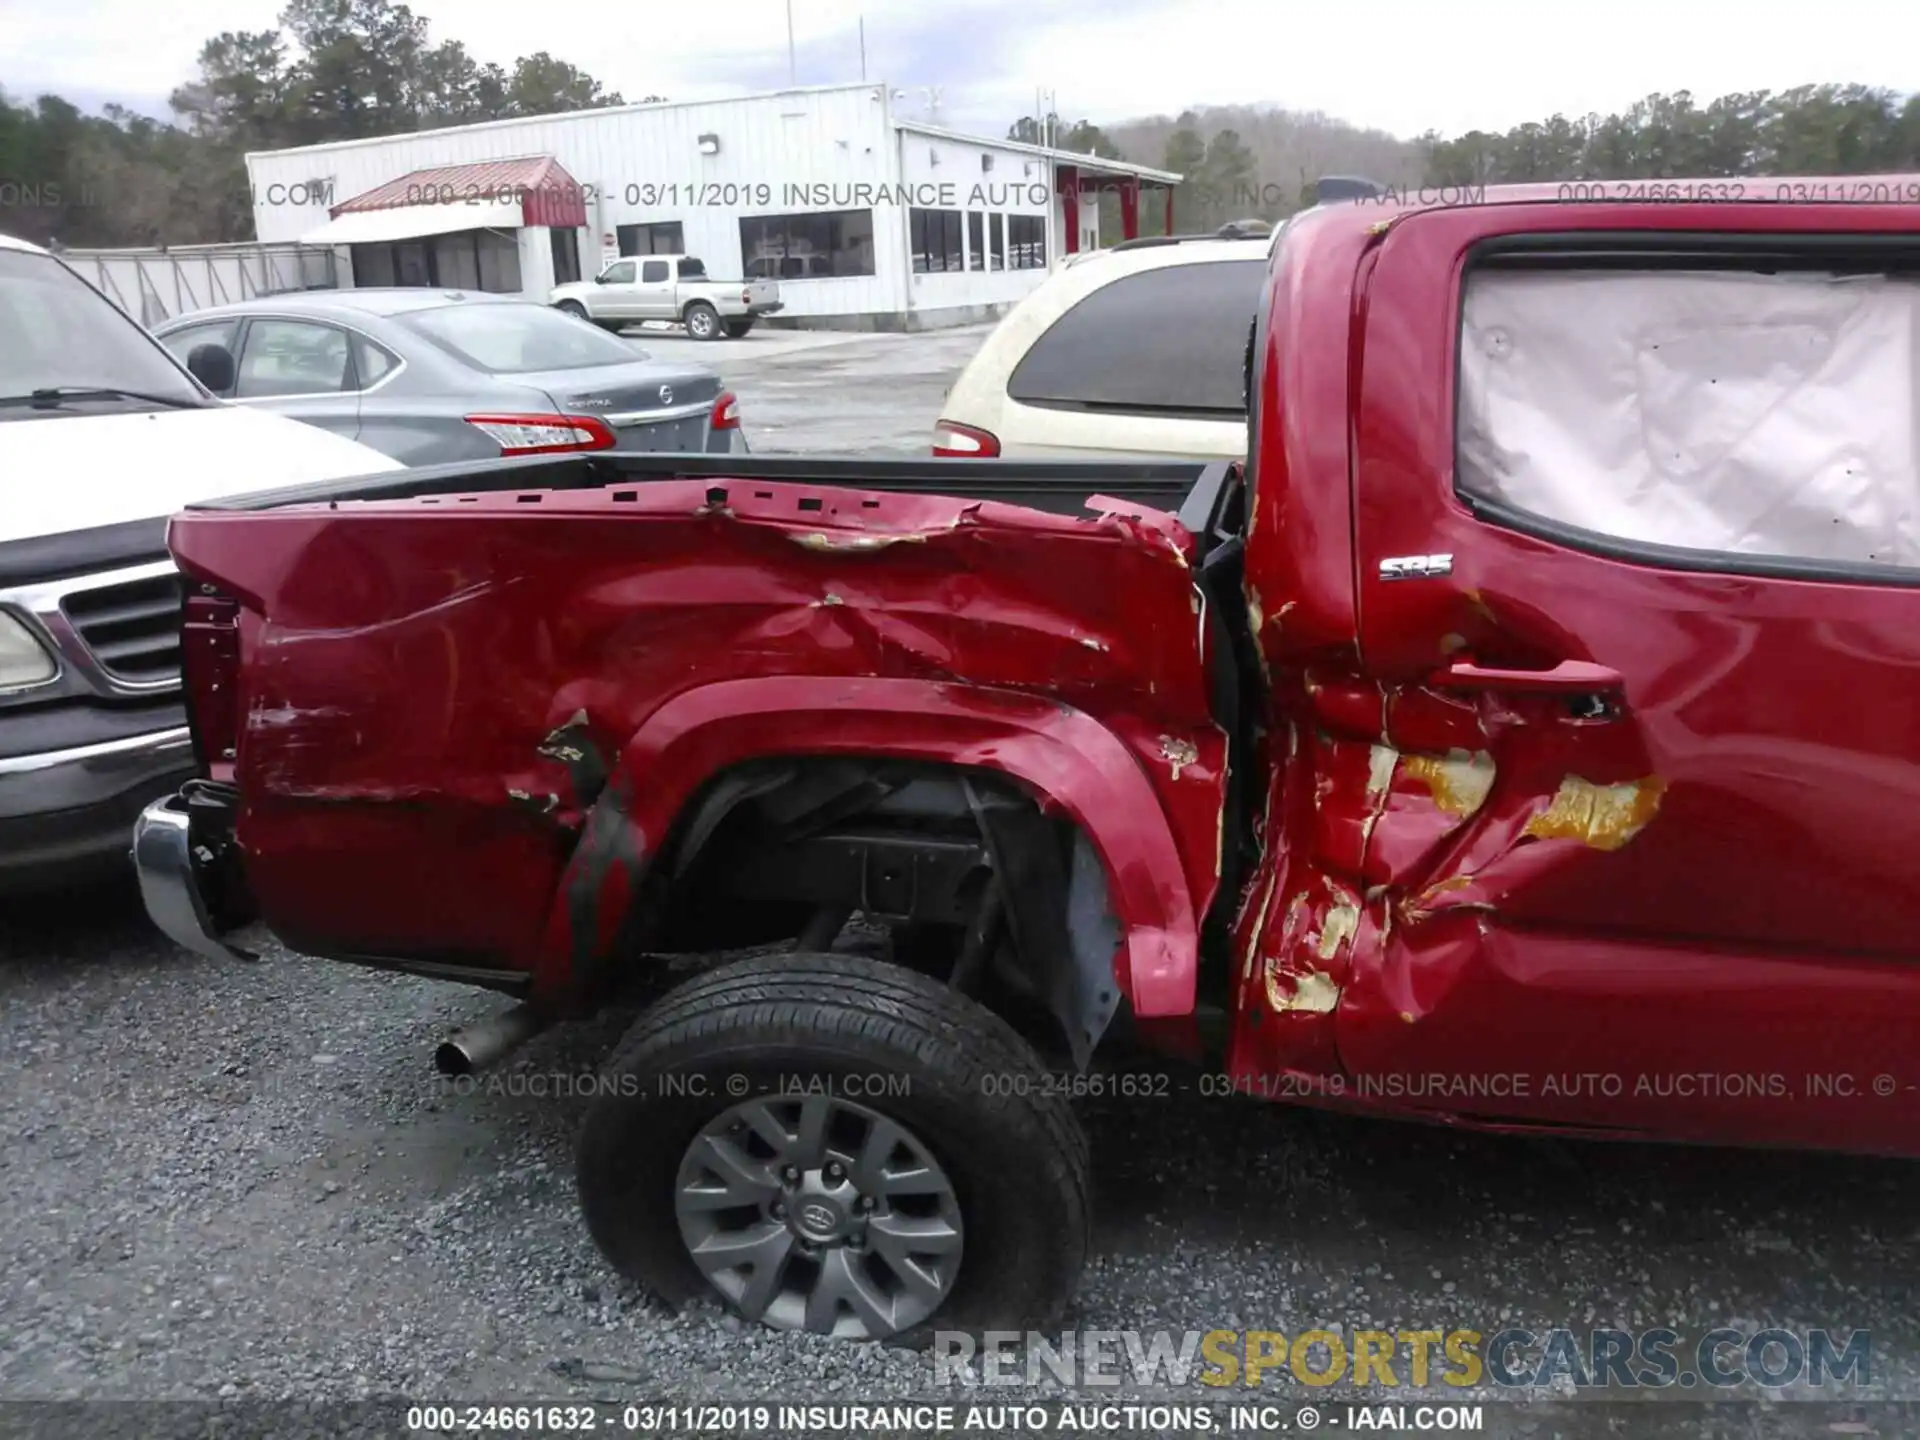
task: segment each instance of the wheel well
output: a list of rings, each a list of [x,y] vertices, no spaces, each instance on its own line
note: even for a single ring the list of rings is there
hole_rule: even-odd
[[[649,876],[639,953],[713,953],[799,940],[801,949],[825,949],[852,915],[896,962],[929,973],[982,1000],[1025,1031],[1083,1064],[1121,1006],[1113,962],[1122,937],[1102,863],[1088,836],[1073,821],[1046,813],[1036,796],[998,772],[910,761],[824,757],[747,763],[711,780],[685,809]]]

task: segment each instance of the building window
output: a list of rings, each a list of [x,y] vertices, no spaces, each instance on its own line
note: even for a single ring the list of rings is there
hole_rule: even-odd
[[[745,217],[739,220],[744,274],[749,279],[795,280],[813,278],[874,276],[873,211],[865,210]]]
[[[517,237],[513,234],[498,232],[485,232],[480,237],[478,252],[479,290],[488,293],[518,294],[523,290]]]
[[[351,268],[354,285],[360,287],[391,287],[398,284],[394,252],[394,247],[388,245],[360,244],[351,247]]]
[[[578,245],[575,230],[567,228],[554,228],[549,231],[555,285],[579,281],[581,277]]]
[[[967,229],[967,270],[980,271],[986,269],[985,216],[982,212],[970,211],[966,215]]]
[[[1009,269],[1046,269],[1046,222],[1044,216],[1008,215],[1007,222]]]
[[[427,245],[417,240],[394,246],[395,285],[413,287],[427,287],[433,284],[431,269],[432,253]]]
[[[617,227],[618,251],[623,256],[654,254],[685,254],[683,225],[678,221],[621,225]]]
[[[995,213],[989,217],[991,238],[991,268],[998,271],[1007,270],[1006,231],[1006,215]]]
[[[915,273],[941,273],[964,270],[964,257],[962,239],[962,212],[957,210],[916,209],[909,210],[912,268]]]
[[[437,237],[434,243],[434,272],[436,285],[461,290],[477,290],[479,286],[479,266],[475,237],[470,234],[451,234]]]
[[[496,293],[520,293],[521,283],[517,238],[509,232],[473,230],[440,236],[428,241],[413,241],[391,244],[363,244],[350,247],[354,284],[361,287],[384,286],[451,288]]]

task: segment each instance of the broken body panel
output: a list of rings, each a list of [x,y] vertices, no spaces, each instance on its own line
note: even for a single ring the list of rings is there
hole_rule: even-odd
[[[1075,519],[990,502],[690,479],[602,489],[509,491],[184,515],[169,538],[185,572],[239,598],[246,616],[237,837],[258,909],[289,942],[323,955],[528,978],[532,1000],[555,1013],[577,1013],[615,951],[652,864],[695,796],[735,766],[781,756],[907,758],[1006,775],[1081,828],[1103,861],[1124,941],[1114,977],[1136,1013],[1151,1017],[1191,1013],[1198,965],[1198,921],[1216,887],[1224,741],[1208,710],[1199,599],[1188,568],[1192,539],[1169,515],[1119,505]]]
[[[1810,234],[1835,251],[1912,231],[1910,207],[1530,204],[1445,208],[1360,223],[1352,208],[1307,216],[1284,244],[1256,374],[1262,427],[1252,481],[1248,592],[1273,690],[1275,743],[1263,861],[1241,912],[1232,1070],[1258,1094],[1282,1074],[1300,1099],[1501,1127],[1914,1153],[1920,1142],[1910,1098],[1920,1086],[1920,976],[1911,947],[1920,911],[1908,825],[1920,711],[1905,681],[1920,662],[1920,594],[1909,571],[1866,576],[1672,549],[1641,554],[1479,505],[1456,490],[1456,400],[1465,277],[1489,251],[1514,240],[1575,255],[1660,247],[1662,266],[1724,264],[1728,250]]]
[[[1213,540],[1156,510],[1097,500],[1079,517],[987,502],[739,477],[461,492],[458,476],[390,498],[188,512],[170,534],[182,568],[239,605],[204,641],[238,648],[239,706],[196,706],[213,777],[239,786],[238,844],[260,912],[297,947],[523,989],[555,1015],[588,1010],[669,873],[662,866],[728,778],[776,757],[862,757],[996,775],[1072,826],[1099,863],[1117,987],[1149,1034],[1176,1045],[1207,973],[1230,1002],[1227,1068],[1252,1093],[1489,1128],[1920,1152],[1910,1098],[1919,1084],[1920,974],[1906,948],[1920,913],[1908,824],[1920,710],[1900,684],[1920,661],[1913,574],[1788,573],[1755,558],[1624,551],[1484,505],[1459,489],[1455,423],[1465,279],[1492,249],[1523,240],[1564,256],[1737,248],[1759,236],[1847,244],[1911,231],[1910,206],[1519,203],[1433,209],[1335,205],[1296,218],[1277,247],[1253,342],[1249,487],[1232,604],[1201,574]],[[1114,1002],[1097,976],[1060,1015],[1081,1060]],[[1222,686],[1241,638],[1251,679]]]

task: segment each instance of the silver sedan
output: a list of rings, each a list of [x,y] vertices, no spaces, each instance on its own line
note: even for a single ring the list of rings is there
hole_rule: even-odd
[[[153,332],[214,394],[336,431],[408,465],[578,450],[745,453],[736,400],[705,366],[653,359],[632,343],[542,305],[509,296],[413,288],[288,293],[192,313],[155,326]]]

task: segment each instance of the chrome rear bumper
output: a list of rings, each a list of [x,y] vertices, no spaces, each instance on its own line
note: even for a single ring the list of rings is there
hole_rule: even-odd
[[[135,825],[132,854],[145,907],[155,925],[184,949],[212,958],[254,960],[254,955],[224,941],[214,927],[201,887],[188,810],[185,801],[178,794],[149,804]]]

